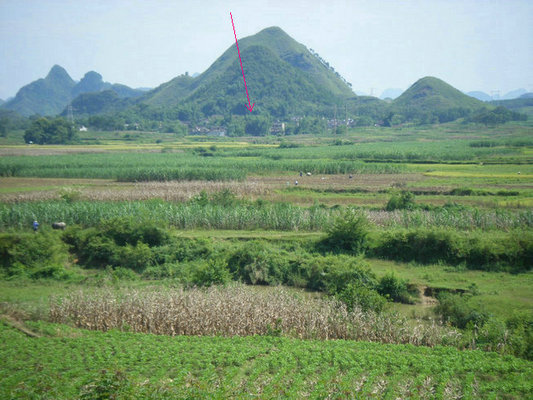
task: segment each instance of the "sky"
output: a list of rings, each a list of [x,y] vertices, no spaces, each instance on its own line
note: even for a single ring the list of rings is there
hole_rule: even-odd
[[[417,80],[425,76],[435,76],[466,92],[480,90],[490,94],[498,90],[502,96],[509,91],[520,88],[533,92],[533,0],[527,0],[302,0],[191,1],[179,0],[0,0],[0,99],[14,96],[22,86],[45,76],[53,65],[58,64],[65,68],[73,79],[80,80],[87,71],[93,70],[101,73],[105,81],[125,84],[132,87],[155,87],[183,73],[202,73],[229,47],[235,45],[230,16],[232,12],[238,39],[251,35],[269,26],[278,26],[299,42],[316,51],[353,85],[354,90],[378,96],[387,88],[406,89]]]

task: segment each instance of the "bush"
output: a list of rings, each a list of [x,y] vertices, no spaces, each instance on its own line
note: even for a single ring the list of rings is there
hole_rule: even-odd
[[[365,215],[361,212],[354,209],[348,209],[342,216],[337,218],[333,225],[327,231],[327,236],[319,245],[324,251],[337,251],[346,252],[354,254],[358,254],[364,252],[367,248],[367,239],[369,231],[369,223]]]
[[[288,253],[274,250],[262,241],[250,241],[241,246],[229,256],[228,263],[229,269],[235,279],[248,284],[266,284],[271,285],[275,284],[286,283],[289,269]]]
[[[407,191],[403,191],[399,194],[393,194],[389,200],[385,208],[387,211],[400,210],[410,210],[415,208],[414,196],[411,192]]]
[[[231,275],[224,260],[220,259],[213,259],[199,265],[194,272],[193,277],[193,283],[199,286],[210,286],[216,284],[228,284],[231,280]]]
[[[375,288],[376,282],[376,277],[364,263],[361,258],[356,258],[345,256],[314,256],[305,261],[302,267],[307,275],[307,288],[314,290],[326,292],[331,295],[335,295],[342,292],[349,284],[353,284],[370,288]]]
[[[408,290],[407,285],[407,281],[397,278],[393,273],[389,273],[381,278],[377,286],[377,292],[381,295],[390,300],[395,302],[408,303],[406,304],[412,303]]]
[[[450,293],[443,292],[437,296],[439,303],[435,308],[435,313],[441,317],[444,322],[448,322],[452,325],[459,328],[464,329],[468,327],[482,327],[489,317],[487,313],[478,309],[469,303],[469,297]]]
[[[19,275],[26,275],[37,278],[51,277],[61,275],[62,266],[66,262],[67,254],[65,246],[62,242],[57,232],[48,232],[44,230],[37,233],[6,233],[0,234],[0,272],[8,276]]]
[[[361,308],[362,311],[370,311],[380,312],[383,310],[387,300],[376,291],[366,287],[350,283],[338,294],[337,293],[336,298],[346,304],[350,311],[357,307]]]

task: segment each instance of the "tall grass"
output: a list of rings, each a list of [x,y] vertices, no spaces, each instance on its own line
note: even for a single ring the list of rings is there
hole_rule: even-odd
[[[57,201],[47,201],[25,202],[10,204],[0,203],[0,229],[17,228],[28,228],[36,218],[43,226],[61,220],[68,224],[95,225],[102,219],[124,216],[153,221],[164,226],[171,226],[181,229],[226,229],[247,230],[260,229],[289,231],[293,230],[312,231],[319,231],[327,229],[341,212],[343,208],[327,208],[319,206],[305,207],[285,203],[237,202],[229,206],[210,203],[202,204],[193,201],[185,203],[166,202],[161,200],[139,201],[99,201],[78,201],[70,202]],[[533,210],[485,210],[473,208],[459,209],[440,208],[431,211],[419,210],[374,211],[368,210],[364,211],[370,221],[378,227],[389,228],[431,228],[435,226],[460,230],[493,230],[510,231],[516,229],[531,229],[533,225]]]
[[[125,329],[140,332],[167,335],[213,335],[232,336],[265,335],[269,334],[289,336],[305,339],[343,339],[362,340],[385,343],[406,343],[417,345],[434,346],[438,344],[458,344],[461,336],[457,331],[444,327],[435,322],[428,324],[413,324],[398,316],[363,312],[356,308],[350,313],[343,304],[333,300],[298,295],[280,287],[270,290],[259,290],[240,285],[226,287],[212,287],[206,290],[198,289],[185,290],[181,288],[163,290],[159,287],[140,290],[126,290],[112,291],[108,289],[79,292],[51,299],[49,319],[53,322],[72,323],[77,327],[94,330]]]
[[[397,173],[404,170],[401,166],[390,164],[377,165],[355,160],[339,160],[311,158],[305,159],[275,159],[259,157],[205,157],[188,153],[103,153],[101,154],[83,154],[52,156],[10,156],[0,158],[0,176],[75,178],[99,178],[123,181],[209,180],[242,180],[250,173],[294,172],[303,171],[324,174],[371,173]]]

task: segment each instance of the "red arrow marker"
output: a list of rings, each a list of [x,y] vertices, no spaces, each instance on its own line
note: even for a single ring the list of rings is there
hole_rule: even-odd
[[[236,35],[234,24],[231,12],[230,13],[232,24],[235,37],[236,45],[238,52],[240,64],[243,76],[244,84],[248,101],[248,105],[246,105],[247,108],[251,113],[255,104],[256,103],[254,103],[250,105],[250,100],[246,83],[241,57]]]

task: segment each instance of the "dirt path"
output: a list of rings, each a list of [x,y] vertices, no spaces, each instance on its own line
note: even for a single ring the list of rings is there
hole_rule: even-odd
[[[427,286],[418,286],[422,306],[425,307],[432,307],[438,304],[438,300],[435,298],[430,296],[426,296],[425,293]]]
[[[22,322],[18,321],[12,317],[8,315],[0,315],[0,321],[1,321],[30,337],[37,338],[43,337],[42,336],[28,329],[24,326]]]

